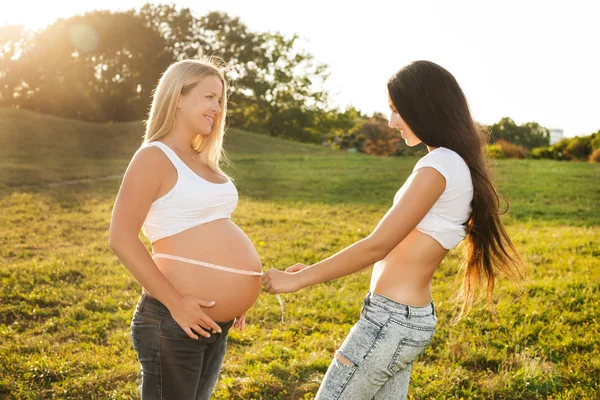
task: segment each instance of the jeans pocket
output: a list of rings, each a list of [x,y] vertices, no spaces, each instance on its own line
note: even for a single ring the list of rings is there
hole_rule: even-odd
[[[389,364],[388,369],[392,374],[395,374],[409,366],[418,356],[424,352],[431,342],[431,341],[436,330],[415,330],[405,327],[401,327],[400,331],[410,331],[408,332],[404,332],[400,337],[399,344],[396,349]]]
[[[163,341],[166,340],[172,342],[188,342],[192,345],[197,344],[213,344],[217,342],[220,337],[220,334],[214,333],[214,334],[208,331],[211,335],[208,339],[193,329],[191,330],[199,339],[192,339],[187,334],[171,316],[170,318],[166,318],[161,322],[160,336]]]
[[[373,306],[367,305],[364,309],[361,315],[361,320],[364,320],[374,325],[378,328],[382,328],[387,325],[388,321],[390,318],[390,313],[386,311]]]
[[[370,354],[374,347],[382,330],[384,327],[376,324],[371,321],[361,318],[351,329],[348,335],[342,344],[339,349],[339,353],[351,361],[353,365],[358,366]]]
[[[136,311],[132,320],[130,327],[133,346],[138,356],[138,361],[142,362],[149,361],[157,361],[159,357],[159,345],[160,321],[151,318],[147,318]]]

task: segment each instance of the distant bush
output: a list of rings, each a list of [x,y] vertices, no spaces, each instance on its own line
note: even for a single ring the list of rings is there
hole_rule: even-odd
[[[496,144],[494,144],[486,146],[486,150],[488,157],[492,158],[493,159],[501,159],[505,158],[504,152],[500,146]]]
[[[372,118],[363,124],[355,133],[356,137],[362,140],[362,151],[368,154],[380,156],[393,156],[396,152],[402,140],[398,132],[394,129],[390,128],[385,120],[376,118]]]
[[[596,148],[598,149],[592,150],[594,151],[590,154],[589,159],[590,162],[600,162],[600,148]]]
[[[488,154],[493,151],[493,154],[489,156],[493,158],[514,158],[523,159],[528,157],[529,152],[525,147],[516,145],[508,142],[504,140],[498,140],[493,144],[488,147]],[[501,151],[501,156],[499,157],[500,153]]]
[[[591,159],[591,155],[595,149],[600,148],[600,131],[591,135],[585,136],[578,136],[571,138],[565,138],[558,142],[548,147],[540,147],[532,149],[532,157],[538,159],[544,158],[558,160],[564,160],[585,161]]]
[[[545,159],[552,158],[548,147],[537,147],[539,148],[534,148],[531,153],[532,158],[537,159]]]
[[[600,149],[600,130],[590,135],[590,139],[592,150]]]
[[[548,149],[550,157],[549,158],[557,160],[569,160],[568,155],[566,152],[566,148],[568,144],[570,139],[566,138],[565,138],[551,146]]]
[[[587,160],[592,152],[591,137],[587,136],[588,137],[575,137],[569,141],[566,147],[567,157],[571,160]]]

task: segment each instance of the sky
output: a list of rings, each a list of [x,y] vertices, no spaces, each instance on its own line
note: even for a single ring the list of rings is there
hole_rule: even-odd
[[[317,61],[328,64],[330,75],[325,88],[331,95],[332,105],[343,109],[351,105],[368,114],[376,111],[388,114],[386,83],[389,77],[401,67],[415,60],[424,59],[438,63],[454,75],[466,94],[474,119],[483,124],[492,124],[507,115],[519,124],[532,121],[552,129],[563,129],[565,136],[586,135],[600,130],[600,30],[597,25],[600,15],[600,2],[596,0],[546,1],[530,0],[480,1],[406,0],[335,1],[309,0],[294,2],[278,0],[221,0],[217,1],[177,1],[177,5],[189,7],[198,17],[212,11],[222,11],[239,18],[253,31],[278,31],[283,34],[297,33],[301,38],[300,45],[314,56]],[[0,6],[0,24],[22,24],[34,30],[50,24],[60,17],[67,17],[95,9],[125,10],[139,7],[148,1],[127,0],[45,1],[28,1],[24,0]]]

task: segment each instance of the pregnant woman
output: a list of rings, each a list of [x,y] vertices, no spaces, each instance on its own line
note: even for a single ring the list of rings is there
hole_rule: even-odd
[[[124,265],[143,287],[131,324],[132,339],[142,370],[142,399],[209,399],[216,383],[225,353],[228,332],[232,324],[243,330],[245,313],[257,299],[261,286],[261,262],[249,238],[230,218],[237,205],[238,197],[236,187],[220,168],[226,110],[226,83],[219,67],[208,61],[186,60],[172,64],[162,76],[154,93],[151,110],[146,125],[145,140],[130,162],[115,202],[110,228],[110,246]],[[153,255],[149,254],[139,237],[140,228],[151,242]]]

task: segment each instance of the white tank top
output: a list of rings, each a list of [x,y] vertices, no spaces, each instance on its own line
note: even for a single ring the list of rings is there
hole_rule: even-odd
[[[460,243],[466,236],[466,225],[472,210],[471,204],[473,196],[473,186],[470,171],[467,165],[460,155],[450,149],[439,147],[430,152],[418,161],[414,168],[412,173],[394,197],[394,204],[400,199],[414,178],[418,170],[425,167],[432,167],[442,174],[446,181],[445,190],[422,220],[417,225],[416,229],[438,241],[444,248],[450,250]]]
[[[158,141],[146,143],[144,147],[153,146],[160,148],[166,155],[177,171],[177,181],[174,187],[166,194],[153,202],[148,213],[143,225],[142,231],[152,243],[160,239],[174,235],[183,231],[218,219],[229,218],[236,208],[238,200],[238,193],[234,184],[228,178],[226,183],[218,184],[210,182],[200,177],[183,162],[170,147]]]

